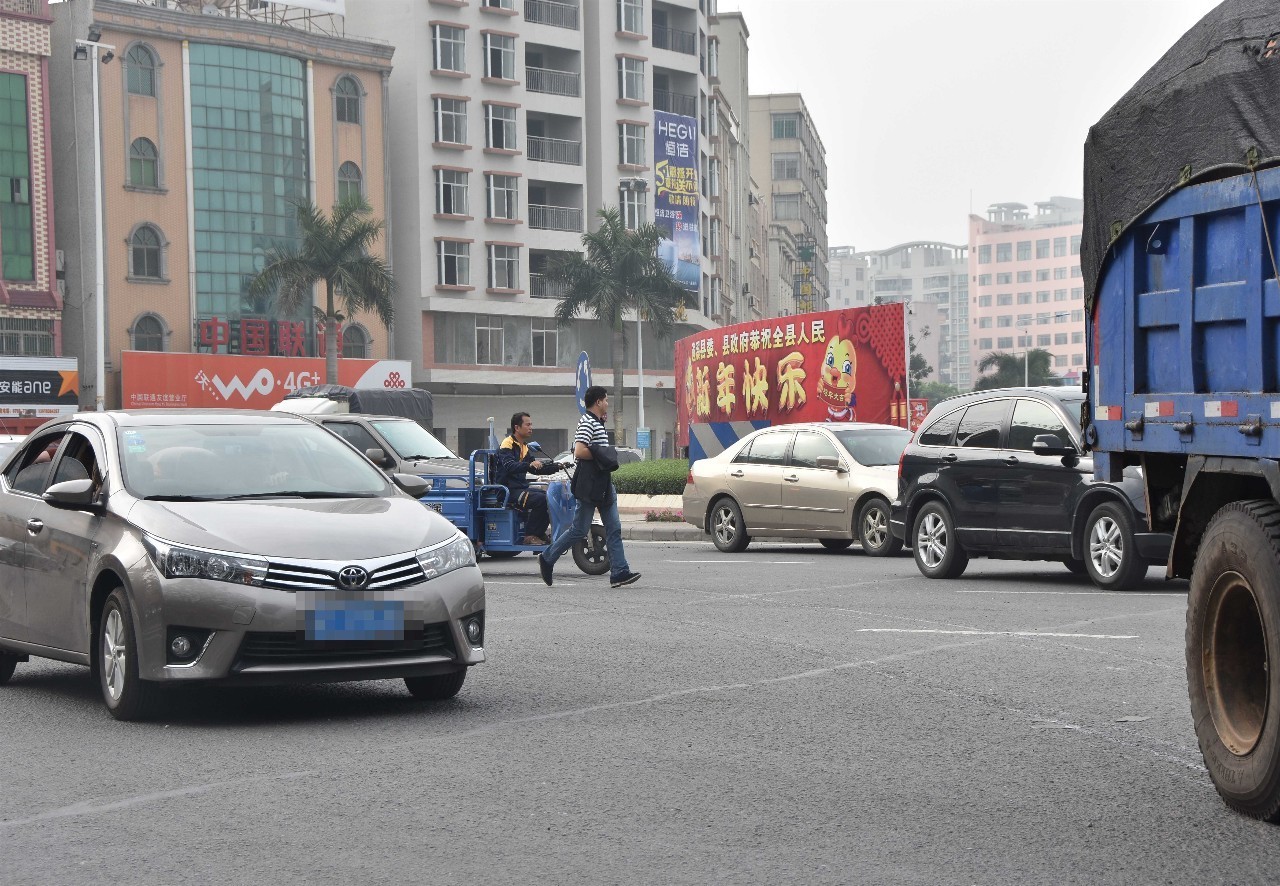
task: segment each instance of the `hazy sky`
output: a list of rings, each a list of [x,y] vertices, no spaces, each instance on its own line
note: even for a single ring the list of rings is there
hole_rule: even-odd
[[[910,240],[967,241],[967,213],[983,215],[988,205],[999,202],[1035,203],[1054,195],[1081,197],[1083,144],[1089,127],[1194,23],[1217,4],[1217,0],[719,0],[720,11],[741,10],[750,33],[749,87],[752,93],[802,92],[828,154],[829,244],[879,250]]]

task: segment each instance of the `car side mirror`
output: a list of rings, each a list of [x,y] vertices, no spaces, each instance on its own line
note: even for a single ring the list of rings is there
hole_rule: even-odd
[[[396,486],[414,498],[422,498],[431,487],[431,482],[423,478],[412,474],[395,473],[390,476]]]
[[[838,473],[847,473],[847,468],[838,457],[830,456],[818,456],[816,460],[816,466],[820,469],[834,470]]]
[[[370,459],[374,464],[384,468],[394,466],[395,462],[393,458],[387,455],[383,449],[379,448],[370,448],[365,450],[366,457]]]
[[[1074,447],[1064,442],[1055,434],[1044,434],[1036,436],[1033,440],[1032,450],[1036,455],[1051,456],[1063,456],[1076,455],[1077,453]]]
[[[45,501],[54,506],[75,509],[83,509],[93,505],[93,480],[85,478],[65,481],[54,484],[47,488],[42,497]]]

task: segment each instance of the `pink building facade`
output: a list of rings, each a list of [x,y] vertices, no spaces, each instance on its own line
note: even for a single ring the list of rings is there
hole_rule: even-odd
[[[1084,300],[1079,251],[1082,226],[1082,200],[1054,196],[1031,211],[1024,204],[1006,203],[990,205],[986,218],[969,216],[969,333],[973,380],[979,381],[978,363],[990,352],[1021,354],[1036,348],[1051,352],[1053,374],[1077,380],[1084,369]]]

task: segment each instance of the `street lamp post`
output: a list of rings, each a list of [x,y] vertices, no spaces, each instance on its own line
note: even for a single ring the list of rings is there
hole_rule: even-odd
[[[96,355],[95,378],[95,407],[97,411],[105,410],[105,261],[102,180],[102,161],[99,80],[97,62],[108,63],[114,58],[114,46],[91,40],[76,39],[75,58],[90,60],[93,101],[94,193],[95,245],[95,349]],[[105,54],[99,59],[99,50],[106,50]],[[90,36],[100,36],[100,32],[94,31]]]
[[[1030,343],[1030,336],[1029,329],[1022,327],[1017,327],[1020,332],[1024,333],[1024,337],[1026,341],[1024,348],[1024,387],[1029,387],[1029,365]]]

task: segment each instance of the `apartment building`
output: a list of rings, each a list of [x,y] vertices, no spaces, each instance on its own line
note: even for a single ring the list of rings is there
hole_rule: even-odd
[[[851,247],[831,247],[830,254],[830,307],[854,307],[901,301],[909,305],[908,323],[918,351],[934,370],[930,378],[966,389],[972,385],[968,339],[968,246],[916,240],[886,249],[860,252]]]
[[[446,443],[463,452],[486,442],[490,416],[500,429],[517,409],[532,413],[543,448],[561,450],[578,415],[573,393],[578,355],[588,352],[595,381],[611,384],[611,331],[588,317],[561,328],[554,317],[559,295],[546,273],[556,254],[581,249],[582,234],[596,226],[598,210],[617,206],[628,226],[655,222],[665,233],[662,253],[689,294],[679,337],[726,320],[727,230],[718,211],[727,150],[712,140],[727,112],[715,97],[719,54],[713,1],[687,0],[347,0],[348,27],[394,42],[397,48],[391,80],[391,167],[397,171],[392,217],[396,238],[394,261],[400,284],[396,352],[413,363],[413,383],[434,392],[436,423]],[[645,330],[643,339],[645,424],[653,429],[654,455],[674,452],[673,347]],[[622,409],[630,443],[638,422],[637,320],[626,323],[624,395],[612,397],[613,410]]]
[[[82,373],[82,402],[121,405],[121,353],[127,351],[251,356],[313,356],[324,352],[322,331],[307,305],[287,316],[271,299],[251,295],[248,286],[274,246],[298,243],[297,203],[308,199],[326,212],[342,197],[362,193],[378,218],[385,217],[389,188],[383,138],[392,47],[385,42],[344,36],[342,18],[291,6],[240,0],[76,0],[54,6],[52,95],[63,112],[54,117],[57,237],[66,255],[65,346],[88,366],[97,363],[97,311],[102,311],[104,389],[96,389],[96,374]],[[340,353],[348,358],[388,357],[391,335],[373,315],[345,318]],[[102,303],[96,301],[98,247],[102,250]],[[101,212],[95,206],[95,182],[101,181]],[[386,250],[392,235],[389,230],[375,249]],[[286,391],[273,384],[277,399]]]
[[[828,301],[827,176],[825,148],[801,94],[750,95],[752,177],[764,188],[769,217],[767,261],[770,277],[770,308],[774,316],[825,310]]]
[[[1033,347],[1051,352],[1053,373],[1075,380],[1084,368],[1085,311],[1079,255],[1083,213],[1082,199],[1057,196],[1035,204],[1034,211],[1019,203],[1002,203],[989,206],[986,219],[972,214],[969,218],[969,245],[970,303],[969,336],[972,380],[979,379],[978,364],[988,352],[1024,353]]]

